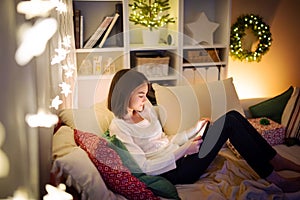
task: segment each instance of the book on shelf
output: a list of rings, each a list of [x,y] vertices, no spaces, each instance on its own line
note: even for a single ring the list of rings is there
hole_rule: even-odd
[[[83,37],[84,39],[83,30],[83,21],[84,19],[82,15],[80,17],[80,48],[83,48],[83,44],[84,40]]]
[[[74,24],[73,22],[74,26],[74,31],[75,43],[75,47],[78,48],[76,49],[81,48],[80,45],[80,39],[81,27],[80,23],[81,25],[81,11],[77,9],[75,9],[74,12],[74,18],[73,16]]]
[[[118,20],[117,21],[115,25],[116,27],[116,44],[117,46],[122,47],[123,45],[123,3],[118,3],[115,5],[116,13],[118,13],[120,15]]]
[[[112,21],[111,22],[104,35],[99,45],[97,46],[100,48],[102,48],[106,40],[115,24],[119,16],[120,16],[119,13],[115,13],[115,14]]]
[[[85,48],[93,48],[94,46],[102,35],[109,26],[113,20],[114,18],[114,16],[106,16],[94,33],[92,35],[85,44],[84,47]]]

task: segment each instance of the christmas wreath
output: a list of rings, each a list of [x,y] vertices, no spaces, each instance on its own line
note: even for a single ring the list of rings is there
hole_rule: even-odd
[[[249,14],[247,15],[243,15],[239,17],[235,23],[231,26],[230,41],[230,54],[232,57],[242,61],[245,60],[249,62],[255,61],[257,62],[261,61],[262,56],[268,51],[271,45],[272,41],[272,35],[270,29],[268,25],[264,23],[261,17],[253,14]],[[241,39],[245,36],[245,30],[250,28],[258,39],[259,43],[255,51],[246,50],[242,48],[242,43]]]

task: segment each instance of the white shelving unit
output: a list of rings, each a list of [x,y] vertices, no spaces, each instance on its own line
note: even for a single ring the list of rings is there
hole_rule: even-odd
[[[83,49],[77,49],[78,81],[77,85],[76,100],[78,107],[87,107],[106,98],[110,83],[114,73],[123,68],[133,68],[135,64],[133,56],[139,53],[160,53],[164,55],[170,56],[169,71],[168,76],[149,77],[150,82],[156,82],[167,85],[174,85],[185,84],[189,76],[185,77],[186,72],[192,73],[199,72],[201,76],[205,77],[209,80],[214,80],[226,78],[229,48],[230,24],[231,0],[170,0],[171,9],[169,12],[175,19],[175,23],[167,25],[169,26],[161,30],[161,37],[160,44],[155,46],[145,46],[142,42],[142,32],[143,27],[135,25],[128,20],[130,11],[129,4],[133,0],[73,0],[73,9],[80,9],[84,19],[84,42],[94,32],[105,16],[112,15],[115,13],[117,3],[122,5],[123,13],[121,17],[123,26],[123,32],[119,35],[124,43],[118,43],[116,36],[109,37],[103,48]],[[186,40],[192,35],[186,28],[186,24],[193,22],[201,12],[205,13],[209,20],[220,25],[213,34],[213,44],[207,45],[193,45],[189,44],[190,39]],[[199,62],[188,62],[187,55],[188,51],[198,51],[201,50],[208,50],[219,51],[218,56],[219,60],[214,60]],[[96,75],[83,69],[87,59],[89,64],[93,64],[93,58],[102,57],[102,68],[106,66],[109,58],[113,60],[112,70],[105,70],[105,74]],[[172,37],[172,44],[167,44],[167,39],[168,35]],[[203,27],[198,27],[200,32]]]

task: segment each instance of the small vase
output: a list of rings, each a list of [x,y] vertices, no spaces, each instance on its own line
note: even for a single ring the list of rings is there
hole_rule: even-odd
[[[148,30],[143,30],[143,44],[148,46],[151,45],[157,45],[159,43],[160,35],[160,31],[156,29],[152,30],[146,29]]]

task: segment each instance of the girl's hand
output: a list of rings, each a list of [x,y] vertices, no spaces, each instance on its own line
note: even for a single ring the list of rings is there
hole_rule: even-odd
[[[197,141],[202,139],[202,135],[201,137],[200,135],[195,137],[194,136],[193,141]]]
[[[193,139],[190,144],[186,151],[185,155],[189,155],[194,154],[199,152],[199,150],[200,146],[203,141],[202,139],[198,139],[198,140]]]
[[[201,139],[197,140],[191,139],[187,141],[187,142],[174,152],[175,159],[177,160],[182,157],[188,155],[194,154],[199,152],[199,148],[201,144],[204,141]]]
[[[208,118],[203,118],[200,120],[196,122],[198,123],[194,124],[196,125],[192,127],[186,131],[188,138],[191,138],[197,134],[204,126],[209,120]]]

